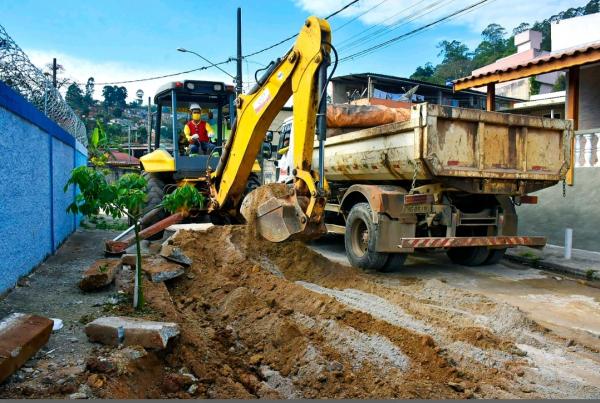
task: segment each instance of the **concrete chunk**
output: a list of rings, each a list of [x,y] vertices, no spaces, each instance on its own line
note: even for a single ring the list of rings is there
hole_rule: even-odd
[[[168,260],[185,266],[189,266],[193,263],[192,259],[185,255],[180,248],[166,243],[165,242],[162,246],[160,253],[161,256]]]
[[[83,276],[79,283],[79,286],[82,290],[87,291],[95,290],[106,286],[112,283],[121,263],[119,259],[100,259],[93,263],[83,274]]]
[[[179,335],[179,329],[177,324],[173,323],[149,321],[135,318],[121,317],[103,317],[95,320],[86,326],[85,331],[90,341],[116,346],[120,344],[129,345],[139,345],[145,348],[156,349],[164,349],[170,340]]]
[[[0,383],[2,382],[18,369],[42,347],[48,342],[53,326],[53,321],[47,318],[38,316],[20,313],[14,313],[0,321]]]
[[[181,276],[185,271],[181,265],[168,261],[161,257],[156,257],[154,258],[143,259],[142,266],[143,271],[149,275],[152,282],[163,282]]]

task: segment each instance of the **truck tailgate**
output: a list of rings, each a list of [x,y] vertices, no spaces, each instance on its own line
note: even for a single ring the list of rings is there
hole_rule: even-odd
[[[570,121],[529,116],[467,109],[428,104],[422,104],[412,108],[420,108],[422,133],[421,156],[432,174],[437,176],[533,180],[560,181],[568,168],[571,128]]]

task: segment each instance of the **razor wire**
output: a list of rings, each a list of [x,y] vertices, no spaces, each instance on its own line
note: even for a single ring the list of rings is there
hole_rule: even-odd
[[[8,34],[2,25],[0,25],[0,80],[19,93],[39,110],[65,130],[75,137],[80,143],[87,147],[88,142],[85,125],[67,103],[57,89],[53,87],[52,83],[39,68],[34,65],[25,53]]]

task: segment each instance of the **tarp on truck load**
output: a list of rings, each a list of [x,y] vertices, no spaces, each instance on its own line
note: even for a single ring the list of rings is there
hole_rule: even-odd
[[[378,105],[362,105],[340,104],[330,104],[327,108],[327,128],[340,128],[349,127],[362,128],[379,126],[385,124],[410,120],[410,109],[398,108],[394,108]]]

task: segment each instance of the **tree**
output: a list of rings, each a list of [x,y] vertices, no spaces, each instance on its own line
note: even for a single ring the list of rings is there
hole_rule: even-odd
[[[506,30],[498,24],[492,23],[487,26],[482,32],[482,36],[483,40],[474,51],[473,62],[473,67],[478,68],[492,63],[501,58],[513,53],[517,49],[514,49],[514,37],[506,38]]]
[[[134,299],[133,304],[136,309],[141,309],[144,305],[144,300],[142,282],[142,264],[139,232],[140,228],[139,220],[147,197],[146,193],[147,181],[141,175],[132,173],[121,176],[115,183],[109,184],[102,172],[86,166],[82,166],[74,169],[64,189],[66,193],[70,185],[76,185],[80,191],[73,202],[68,206],[67,211],[76,214],[80,213],[87,217],[98,216],[102,210],[115,219],[124,215],[134,221],[137,254]]]
[[[553,85],[553,91],[564,91],[566,88],[566,75],[561,73]]]
[[[429,63],[422,67],[417,67],[411,78],[439,84],[443,84],[448,80],[466,76],[473,70],[492,63],[501,58],[516,53],[516,48],[514,44],[514,36],[529,29],[533,29],[542,33],[541,50],[551,50],[550,23],[577,16],[591,14],[600,12],[600,0],[590,0],[585,6],[568,9],[541,21],[531,24],[524,22],[520,24],[512,30],[512,36],[506,38],[507,32],[502,26],[494,23],[487,26],[482,32],[482,40],[473,53],[470,52],[467,46],[458,41],[443,41],[438,44],[440,51],[439,56],[443,57],[442,62],[435,66]],[[432,75],[428,65],[434,70]]]
[[[80,87],[76,83],[72,83],[68,87],[65,98],[66,101],[73,110],[77,111],[79,115],[83,114],[88,112],[88,109],[84,101],[83,93]]]
[[[84,103],[88,106],[86,107],[91,108],[95,103],[93,96],[95,84],[95,81],[93,77],[89,77],[87,81],[85,88]]]
[[[136,269],[133,304],[136,309],[142,309],[144,305],[143,282],[142,274],[143,272],[140,243],[141,215],[147,199],[147,181],[143,176],[133,173],[123,175],[116,182],[109,184],[101,170],[97,170],[91,167],[83,166],[74,168],[64,188],[65,192],[69,191],[69,185],[76,185],[80,191],[73,202],[67,207],[67,211],[76,214],[82,214],[87,217],[93,217],[98,216],[102,210],[115,219],[124,215],[133,220],[136,246]],[[185,217],[194,209],[199,209],[204,206],[205,198],[194,186],[187,185],[181,187],[164,197],[160,206],[171,213],[178,212]]]
[[[469,75],[472,69],[471,60],[471,54],[467,46],[461,42],[455,40],[449,41],[444,40],[437,45],[440,52],[437,54],[443,58],[442,63],[436,67],[435,74],[438,80],[442,80],[442,83]]]
[[[530,96],[531,95],[538,95],[540,92],[541,84],[535,78],[535,76],[533,76],[529,78],[530,91],[529,89]]]
[[[106,109],[114,105],[114,95],[115,87],[113,86],[104,86],[102,92],[102,93],[104,100],[104,105]]]
[[[433,77],[435,73],[435,69],[432,63],[428,62],[423,66],[419,66],[415,71],[410,77],[411,79],[423,81],[428,82],[432,82],[432,77]]]
[[[515,36],[530,29],[531,29],[531,25],[528,23],[523,22],[513,29],[513,36]]]
[[[126,87],[110,86],[104,86],[103,89],[104,104],[105,108],[116,107],[123,109],[127,107],[126,99],[128,94]]]

